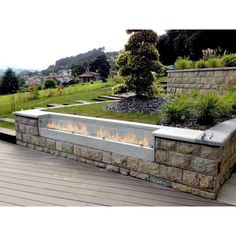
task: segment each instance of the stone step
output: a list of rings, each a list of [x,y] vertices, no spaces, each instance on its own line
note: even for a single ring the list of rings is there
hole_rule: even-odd
[[[107,99],[99,98],[95,98],[91,100],[95,101],[107,101]]]
[[[85,104],[89,104],[90,102],[82,100],[75,100],[76,103]]]
[[[123,99],[123,98],[112,96],[100,96],[97,98],[100,98],[108,100],[119,100]]]
[[[63,104],[47,104],[47,107],[59,107],[63,106]]]
[[[16,143],[16,131],[11,129],[5,128],[1,128],[0,126],[0,140],[2,140],[13,143]]]
[[[0,117],[0,121],[8,122],[11,123],[15,123],[15,119],[2,117],[1,119]]]

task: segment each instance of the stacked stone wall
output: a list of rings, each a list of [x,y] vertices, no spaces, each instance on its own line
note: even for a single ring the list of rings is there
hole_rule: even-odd
[[[226,88],[231,87],[236,88],[236,68],[235,67],[231,68],[199,69],[195,69],[177,70],[173,70],[168,71],[167,84],[167,93],[186,92],[190,92],[194,90],[199,90],[202,92],[213,91],[222,92]]]

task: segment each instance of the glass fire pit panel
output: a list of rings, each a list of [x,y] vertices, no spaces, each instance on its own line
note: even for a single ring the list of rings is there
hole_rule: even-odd
[[[111,124],[108,122],[100,122],[83,119],[84,120],[76,119],[78,120],[60,119],[54,119],[50,118],[43,121],[46,127],[44,128],[67,132],[76,133],[87,136],[92,136],[107,140],[117,141],[146,147],[153,147],[153,142],[152,131],[141,127],[136,128],[132,127],[123,126],[119,124]]]

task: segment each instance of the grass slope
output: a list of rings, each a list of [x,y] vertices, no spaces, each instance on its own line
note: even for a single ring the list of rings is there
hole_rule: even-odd
[[[49,98],[48,95],[49,91],[43,90],[39,92],[39,97],[36,99],[30,99],[30,93],[20,93],[12,95],[8,95],[0,96],[0,117],[12,117],[12,112],[16,110],[26,109],[30,109],[34,107],[46,107],[48,103],[71,104],[75,103],[75,100],[81,100],[92,101],[92,99],[96,98],[101,95],[107,95],[111,93],[111,86],[112,86],[111,82],[104,83],[100,82],[97,82],[93,84],[83,84],[85,85],[80,84],[75,86],[71,86],[64,89],[63,93],[60,97],[57,89],[51,90],[52,94]]]

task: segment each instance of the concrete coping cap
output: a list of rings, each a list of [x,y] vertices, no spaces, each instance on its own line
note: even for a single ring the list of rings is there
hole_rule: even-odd
[[[208,145],[213,146],[223,146],[232,136],[235,133],[236,129],[236,119],[230,119],[232,120],[225,121],[216,125],[205,131],[195,130],[182,128],[168,127],[164,127],[158,130],[153,132],[154,137],[166,138],[166,139],[182,141],[193,143]]]

